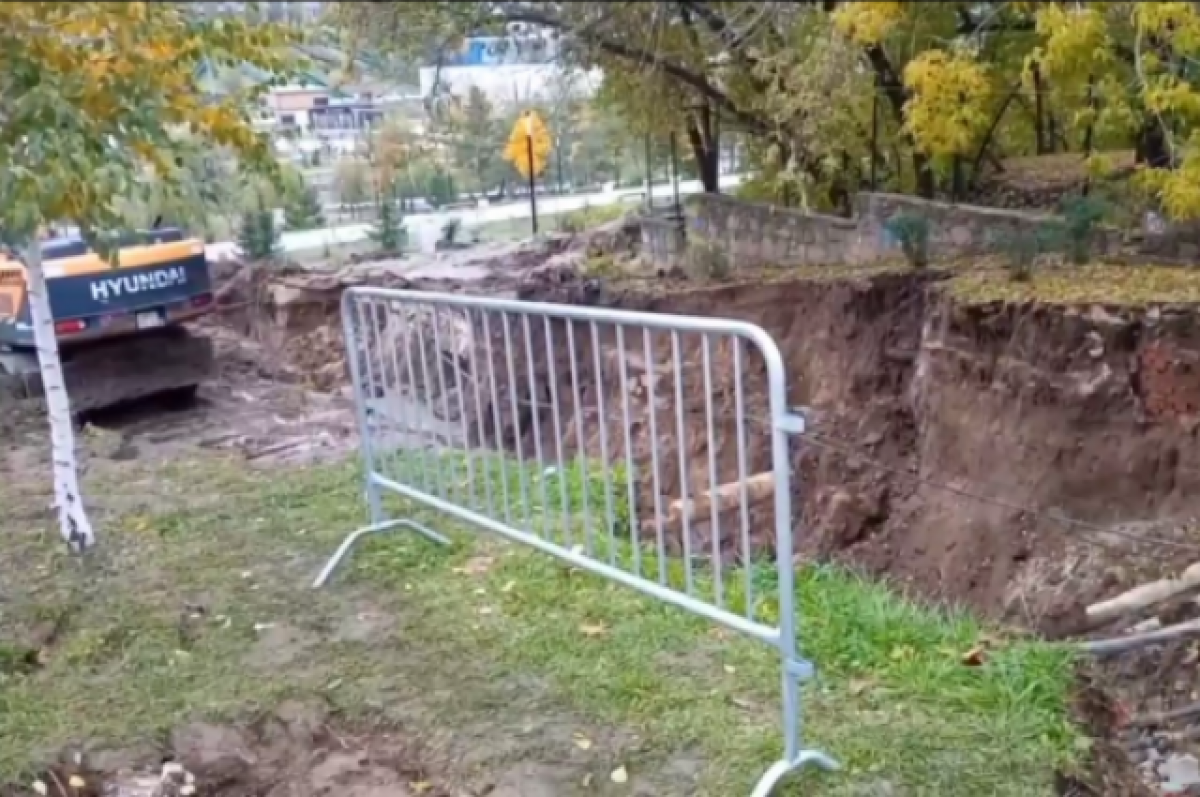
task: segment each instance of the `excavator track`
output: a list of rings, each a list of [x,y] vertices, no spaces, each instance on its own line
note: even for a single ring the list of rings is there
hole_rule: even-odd
[[[76,416],[158,396],[189,397],[215,371],[215,354],[211,340],[192,334],[184,327],[170,327],[154,333],[70,347],[61,352],[65,377],[72,411]],[[20,355],[25,361],[19,361],[11,354],[0,358],[0,401],[39,399],[44,395],[40,377],[32,354]]]

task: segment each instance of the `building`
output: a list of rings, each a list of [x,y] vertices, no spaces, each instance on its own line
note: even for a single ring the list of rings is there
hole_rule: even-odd
[[[193,4],[203,13],[213,16],[244,16],[248,14],[257,14],[263,19],[273,22],[285,22],[298,25],[314,23],[324,12],[325,2],[277,2],[201,2]]]
[[[531,33],[518,29],[505,36],[486,36],[466,38],[457,51],[430,55],[419,71],[420,88],[423,99],[431,99],[448,94],[465,98],[472,88],[479,89],[494,105],[551,98],[569,86],[571,91],[587,95],[593,93],[599,85],[601,75],[563,66],[560,62],[559,40],[555,34]]]

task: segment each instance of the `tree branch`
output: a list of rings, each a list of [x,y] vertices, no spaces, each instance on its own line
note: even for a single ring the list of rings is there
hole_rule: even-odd
[[[731,51],[740,53],[751,31],[740,34],[733,30],[725,18],[705,3],[694,0],[683,0],[678,5],[690,11],[697,17],[703,21],[711,32],[716,35],[723,45]]]
[[[575,29],[564,19],[526,7],[513,4],[503,4],[499,9],[506,22],[521,22],[543,26],[574,35],[578,33],[583,40],[602,51],[619,58],[649,64],[689,87],[719,107],[746,128],[762,134],[770,134],[773,128],[767,121],[742,109],[725,93],[715,86],[704,76],[683,65],[652,52],[629,45],[594,30]]]
[[[1005,114],[1021,89],[1021,85],[1018,81],[1006,96],[995,114],[972,162],[972,182],[976,181],[984,159],[988,152],[1000,123]]]

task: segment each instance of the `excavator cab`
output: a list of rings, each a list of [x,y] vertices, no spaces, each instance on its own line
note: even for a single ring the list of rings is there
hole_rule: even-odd
[[[116,242],[115,257],[104,259],[77,235],[59,235],[39,241],[51,314],[72,406],[79,413],[163,393],[191,395],[212,370],[214,357],[210,340],[191,334],[185,325],[213,311],[213,290],[203,242],[174,227],[127,233]],[[41,388],[25,265],[11,252],[0,255],[0,397],[31,397],[41,393]]]

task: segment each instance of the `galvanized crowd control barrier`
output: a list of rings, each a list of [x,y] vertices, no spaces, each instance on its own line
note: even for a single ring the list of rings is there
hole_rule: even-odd
[[[383,498],[389,493],[514,541],[760,640],[778,651],[782,675],[783,757],[763,774],[751,795],[765,797],[785,775],[807,765],[836,770],[831,757],[801,745],[801,683],[811,675],[811,665],[798,653],[794,580],[789,436],[803,432],[803,417],[788,410],[783,358],[772,338],[758,326],[738,321],[411,291],[358,288],[345,291],[342,312],[365,468],[370,524],[348,535],[313,584],[323,587],[360,538],[381,531],[405,527],[443,545],[450,541],[414,518],[387,517]],[[765,566],[772,595],[755,586],[763,567],[753,565],[757,528],[770,530],[775,563]],[[761,618],[774,599],[776,620]]]

